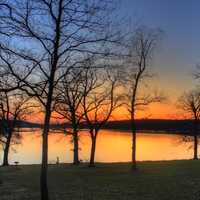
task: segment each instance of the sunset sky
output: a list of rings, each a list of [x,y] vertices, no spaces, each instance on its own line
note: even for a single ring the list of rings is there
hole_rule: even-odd
[[[0,200],[12,199],[49,200],[56,199],[63,200],[67,199],[116,200],[124,199],[129,200],[178,200],[200,200],[200,47],[200,0],[0,0]]]
[[[174,104],[178,96],[184,91],[194,88],[197,83],[193,79],[192,74],[194,71],[197,64],[200,63],[200,21],[199,23],[200,15],[200,0],[194,0],[192,1],[186,0],[123,0],[121,4],[121,14],[126,16],[128,18],[135,24],[140,24],[154,28],[159,28],[163,30],[164,34],[160,45],[155,54],[152,69],[157,75],[156,79],[157,85],[156,87],[162,89],[168,97],[171,105],[165,105],[167,104],[152,106],[148,114],[143,117],[149,116],[153,118],[170,118],[178,115]]]
[[[160,28],[163,32],[162,40],[156,50],[152,64],[152,70],[156,75],[153,82],[152,87],[153,88],[160,90],[168,97],[168,102],[161,104],[155,104],[151,106],[144,112],[139,112],[137,115],[138,118],[163,118],[167,119],[176,118],[185,118],[179,110],[177,110],[176,100],[183,92],[195,88],[198,82],[194,80],[192,75],[196,68],[196,64],[200,64],[200,23],[198,19],[200,19],[200,0],[194,0],[192,1],[186,0],[123,0],[118,8],[119,12],[119,18],[128,19],[132,25],[132,29],[136,28],[136,25],[142,25],[153,28]],[[126,119],[129,117],[125,108],[121,108],[113,114],[113,120]],[[35,117],[32,116],[32,120],[37,121],[41,121],[43,117],[40,114]]]

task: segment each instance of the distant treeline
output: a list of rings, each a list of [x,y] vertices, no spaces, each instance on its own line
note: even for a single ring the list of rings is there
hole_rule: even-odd
[[[158,132],[176,133],[185,134],[191,134],[193,130],[193,121],[191,120],[171,120],[153,119],[149,119],[147,120],[136,120],[136,127],[137,131],[146,132],[144,131],[151,132],[151,131]],[[124,120],[122,121],[116,121],[108,122],[104,127],[104,128],[109,129],[120,130],[129,131],[131,126],[131,122],[128,120]]]
[[[171,133],[188,134],[192,134],[193,128],[192,123],[194,122],[191,120],[173,120],[153,119],[147,119],[143,120],[139,119],[141,120],[136,120],[136,127],[137,131],[145,132],[164,132]],[[105,129],[119,130],[124,131],[129,131],[131,126],[131,122],[128,120],[122,120],[120,121],[112,121],[108,122],[102,127]],[[18,126],[24,128],[41,128],[44,126],[41,124],[34,123],[23,121],[18,121]],[[70,124],[66,123],[62,124],[51,124],[51,128],[57,129],[66,128],[71,128]],[[82,129],[88,129],[87,125],[83,124],[81,126]]]

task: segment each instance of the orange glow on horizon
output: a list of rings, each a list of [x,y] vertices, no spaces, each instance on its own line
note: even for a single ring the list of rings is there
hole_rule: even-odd
[[[184,119],[187,117],[183,115],[180,110],[177,109],[176,105],[168,104],[156,104],[156,103],[147,107],[142,110],[138,110],[138,112],[136,112],[136,119]],[[125,120],[130,119],[130,116],[126,108],[125,107],[121,107],[115,111],[114,112],[111,120]]]
[[[153,104],[149,106],[149,107],[142,110],[139,110],[136,114],[136,119],[185,119],[186,117],[177,109],[175,105],[167,104]],[[112,116],[109,121],[126,120],[130,119],[129,114],[126,108],[127,107],[121,107],[119,108],[113,112]],[[38,123],[43,123],[44,119],[44,113],[40,112],[38,112],[26,117],[26,120],[31,122]],[[53,113],[52,116],[53,116],[51,119],[51,123],[61,123],[65,121],[66,120],[62,120],[56,113]]]

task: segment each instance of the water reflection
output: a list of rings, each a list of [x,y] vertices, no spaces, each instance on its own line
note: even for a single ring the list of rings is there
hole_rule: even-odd
[[[139,161],[148,160],[162,160],[185,159],[191,159],[193,154],[192,149],[188,149],[191,144],[180,143],[181,140],[179,135],[159,134],[151,134],[139,133],[137,140],[137,157]],[[128,132],[120,132],[118,131],[102,130],[98,136],[97,140],[96,161],[101,162],[126,162],[131,160],[131,134]],[[41,163],[41,130],[34,130],[36,131],[22,133],[23,138],[21,144],[13,147],[17,152],[11,150],[9,159],[11,164],[18,160],[20,164],[36,164]],[[72,162],[72,148],[71,137],[63,134],[49,134],[49,163],[55,163],[58,156],[61,162]],[[85,162],[89,160],[90,146],[90,138],[86,130],[80,134],[80,159]],[[1,158],[2,156],[2,152],[0,152]]]

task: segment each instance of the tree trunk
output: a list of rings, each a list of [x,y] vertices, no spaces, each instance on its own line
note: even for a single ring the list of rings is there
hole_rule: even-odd
[[[196,134],[194,137],[194,159],[193,157],[194,160],[198,160],[198,137]]]
[[[198,160],[198,120],[195,116],[194,125],[194,131],[193,132],[194,136],[193,134],[194,138],[194,157],[193,158],[194,160]]]
[[[42,162],[41,171],[40,182],[41,196],[41,200],[48,200],[48,189],[47,180],[48,162],[48,139],[49,125],[51,113],[51,107],[47,106],[45,117],[44,127],[42,137]],[[51,105],[51,104],[49,101],[48,104]]]
[[[95,166],[94,163],[95,156],[96,146],[96,139],[94,136],[92,139],[91,149],[90,160],[89,166],[91,167]]]
[[[134,130],[132,130],[132,169],[136,170],[135,169],[137,168],[136,159],[136,131]]]
[[[94,134],[94,131],[92,131],[94,130],[90,131],[91,137],[91,143],[92,141],[91,145],[90,160],[89,167],[94,167],[95,166],[94,162],[95,158],[96,144],[97,133],[96,130]]]
[[[79,160],[79,147],[78,138],[78,134],[76,130],[73,134],[73,138],[74,148],[74,154],[73,163],[74,165],[78,165],[80,163]]]
[[[5,146],[4,152],[3,163],[2,165],[4,166],[8,166],[9,165],[8,160],[8,158],[10,146],[12,135],[12,133],[10,132],[7,139]]]
[[[137,166],[136,159],[136,131],[135,120],[133,116],[132,119],[132,169],[135,170],[136,170]]]

